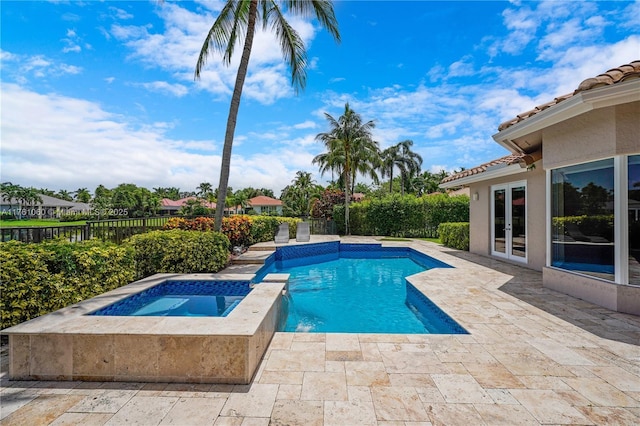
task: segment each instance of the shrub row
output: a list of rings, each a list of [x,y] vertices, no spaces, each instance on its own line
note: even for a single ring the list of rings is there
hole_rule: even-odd
[[[469,197],[465,195],[450,197],[444,194],[429,195],[418,198],[412,195],[403,196],[396,194],[384,198],[367,200],[360,203],[355,203],[350,206],[350,226],[352,234],[361,235],[372,235],[402,237],[427,237],[434,238],[438,237],[438,227],[441,222],[469,222]],[[340,233],[344,233],[344,205],[336,205],[333,216]]]
[[[135,254],[136,270],[136,278],[139,279],[157,273],[187,273],[216,272],[222,269],[227,265],[229,258],[229,239],[223,234],[211,231],[197,232],[176,229],[165,231],[156,231],[135,235],[125,242],[125,246],[131,246]]]
[[[198,232],[179,230],[155,231],[134,236],[121,245],[95,240],[73,243],[63,240],[51,240],[36,244],[28,244],[16,241],[0,243],[0,295],[0,328],[5,328],[92,297],[150,275],[161,272],[178,273],[217,272],[227,266],[229,255],[229,240],[225,235],[215,232]]]
[[[72,243],[62,240],[54,240],[36,244],[27,244],[15,241],[1,243],[0,252],[0,262],[3,266],[0,270],[0,313],[1,321],[0,328],[5,328],[94,296],[132,282],[135,277],[135,263],[133,249],[128,246],[119,246],[99,241],[90,241],[79,243]]]
[[[469,222],[445,223],[440,224],[438,227],[439,238],[444,246],[460,250],[469,251],[469,235],[470,233]]]
[[[561,234],[565,234],[566,224],[572,224],[577,226],[579,230],[585,234],[595,236],[600,236],[612,241],[614,237],[614,215],[598,215],[592,216],[582,215],[580,216],[576,216],[554,217],[552,220],[552,226]]]
[[[222,224],[221,231],[229,239],[231,247],[242,246],[246,247],[259,242],[270,241],[274,239],[276,229],[278,225],[285,222],[289,223],[290,238],[296,238],[296,227],[300,219],[286,217],[264,216],[235,215],[230,217],[224,217]],[[176,229],[205,231],[214,229],[214,218],[203,217],[193,219],[179,218],[171,218],[165,225],[165,229]]]

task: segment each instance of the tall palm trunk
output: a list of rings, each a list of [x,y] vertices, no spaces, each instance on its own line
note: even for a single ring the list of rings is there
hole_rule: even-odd
[[[349,216],[350,192],[350,159],[349,150],[352,148],[349,146],[345,146],[345,164],[344,168],[345,190],[345,235],[350,235]]]
[[[254,38],[258,4],[256,0],[252,0],[250,5],[246,37],[233,91],[227,123],[224,142],[217,201],[216,205],[215,222],[214,227],[217,232],[221,230],[230,171],[230,165],[234,135],[244,82],[247,74],[249,61],[252,48],[252,43]]]

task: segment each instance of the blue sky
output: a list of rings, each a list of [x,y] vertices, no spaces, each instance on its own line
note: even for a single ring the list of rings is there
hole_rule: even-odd
[[[311,160],[324,149],[314,136],[329,129],[323,113],[339,116],[346,102],[366,120],[376,121],[374,136],[382,148],[406,139],[414,140],[414,149],[424,158],[423,170],[436,171],[471,167],[507,154],[492,138],[500,123],[553,98],[573,91],[581,81],[640,57],[640,2],[620,1],[465,2],[453,1],[336,1],[335,8],[343,43],[338,44],[314,22],[296,17],[289,19],[307,44],[309,63],[306,89],[296,96],[275,40],[269,33],[257,34],[240,109],[233,152],[230,184],[235,190],[249,186],[271,188],[278,195],[300,169],[312,173],[318,183],[325,184],[331,176],[321,177]],[[0,179],[22,185],[71,190],[131,183],[144,187],[173,186],[189,191],[205,180],[217,187],[225,126],[238,57],[226,68],[218,57],[211,57],[199,82],[192,77],[201,44],[223,3],[212,1],[82,1],[1,1],[1,140]]]

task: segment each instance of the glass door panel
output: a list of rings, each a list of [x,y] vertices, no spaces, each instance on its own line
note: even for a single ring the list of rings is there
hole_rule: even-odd
[[[526,261],[527,256],[526,247],[527,243],[526,238],[526,182],[519,182],[510,184],[492,186],[492,254],[498,257],[522,261]]]
[[[506,195],[506,190],[502,188],[500,189],[494,189],[493,194],[493,212],[494,210],[493,219],[493,251],[498,253],[507,254],[506,245],[506,205],[505,201]]]
[[[511,211],[510,226],[509,226],[511,233],[511,256],[526,258],[526,192],[524,186],[511,187]]]

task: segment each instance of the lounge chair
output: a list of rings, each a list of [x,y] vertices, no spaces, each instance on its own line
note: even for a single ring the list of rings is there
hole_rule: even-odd
[[[285,223],[281,223],[278,227],[276,231],[275,238],[275,243],[288,243],[289,241],[289,225],[286,221]]]
[[[297,224],[296,237],[296,241],[299,242],[308,242],[310,239],[310,232],[309,223],[307,222],[298,222]]]
[[[572,223],[565,223],[565,229],[568,236],[572,238],[576,241],[582,242],[603,243],[609,243],[610,241],[605,238],[600,236],[596,236],[586,235],[580,230],[576,224]]]

